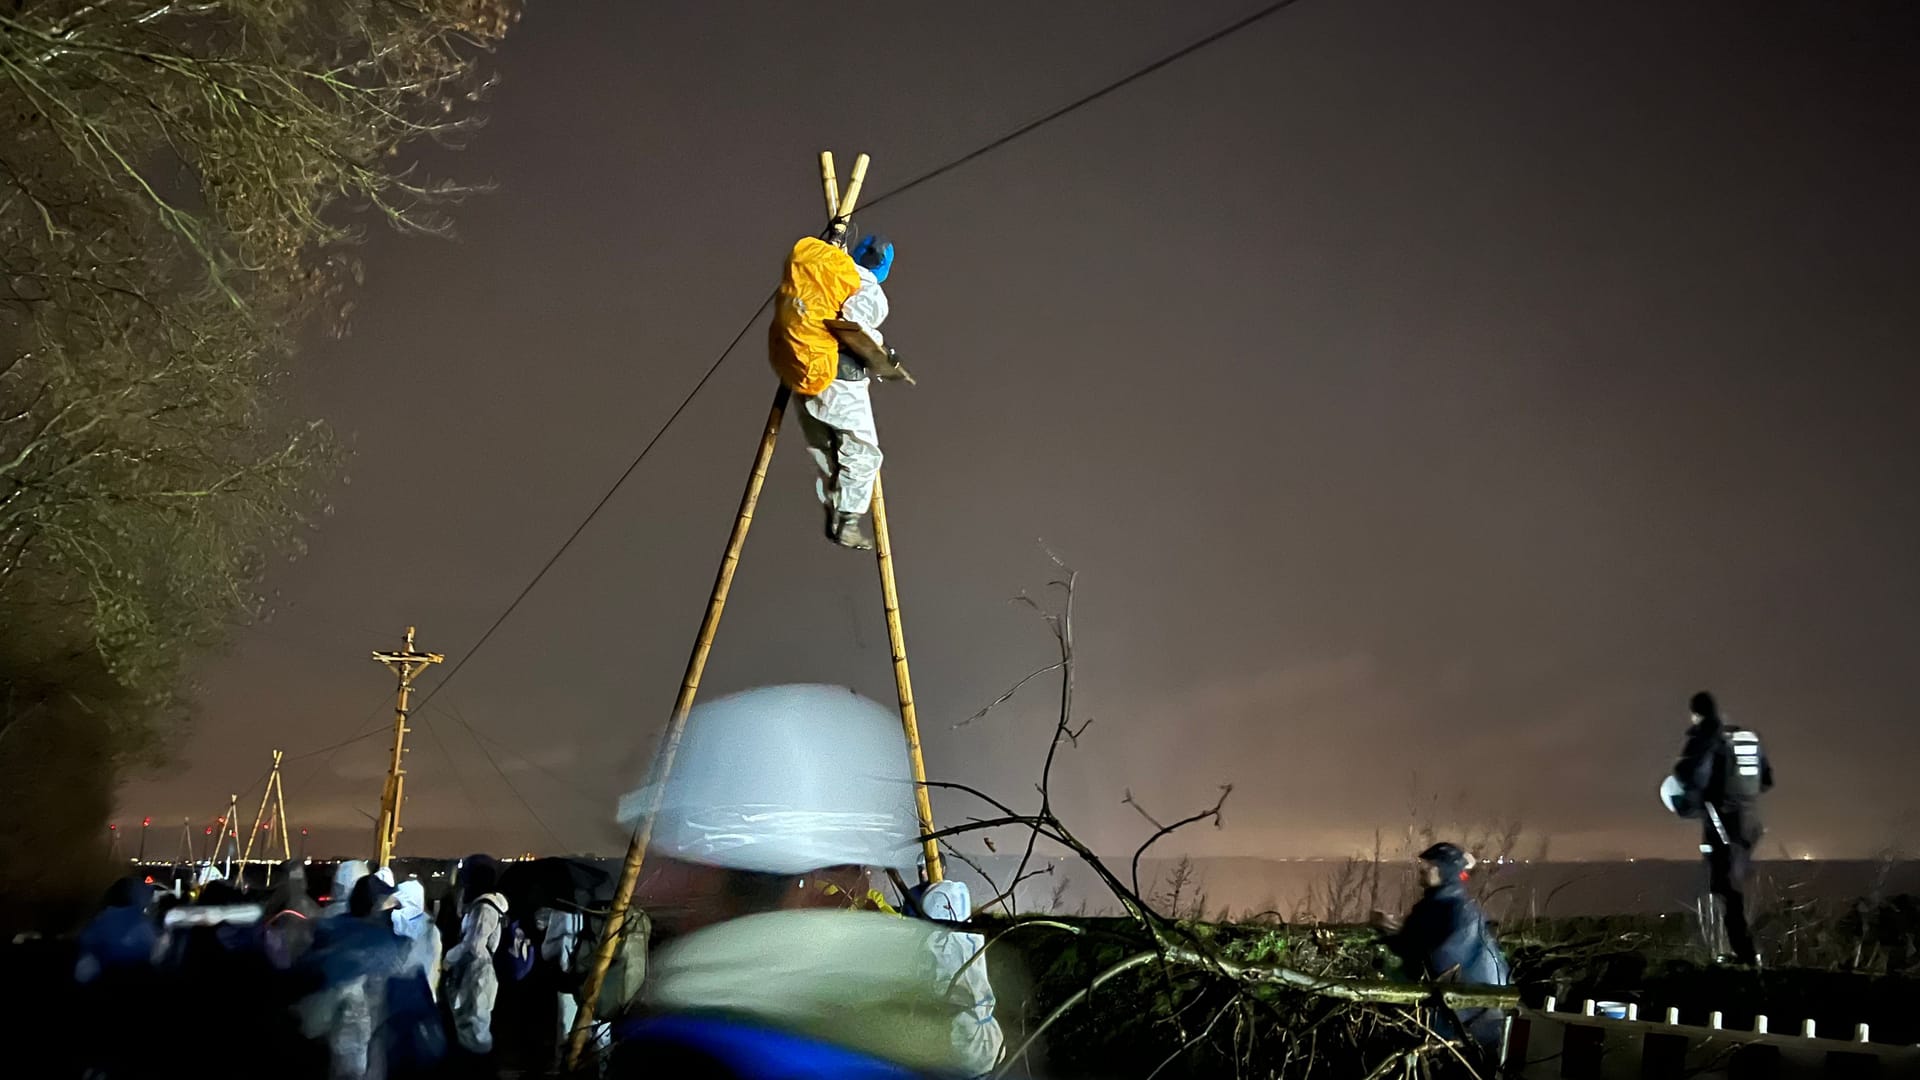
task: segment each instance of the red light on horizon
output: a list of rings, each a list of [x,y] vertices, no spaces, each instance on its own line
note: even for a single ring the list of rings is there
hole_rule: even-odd
[[[143,818],[142,827],[149,827],[151,823],[152,817],[148,816]]]

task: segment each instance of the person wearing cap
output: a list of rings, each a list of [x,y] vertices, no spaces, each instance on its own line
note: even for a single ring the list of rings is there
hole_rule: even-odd
[[[653,807],[648,905],[658,942],[636,1016],[616,1021],[608,1077],[833,1078],[837,1080],[963,1076],[971,1072],[953,1040],[955,1021],[965,1013],[938,972],[934,923],[854,907],[853,899],[867,897],[874,870],[914,873],[919,862],[918,823],[905,736],[893,712],[840,686],[788,685],[751,690],[701,705],[688,718],[668,777],[622,798],[619,817],[630,826]]]
[[[1757,808],[1758,795],[1773,787],[1772,766],[1754,733],[1726,722],[1712,693],[1701,690],[1689,700],[1690,728],[1680,756],[1662,791],[1670,809],[1684,817],[1699,817],[1702,822],[1701,850],[1709,870],[1709,895],[1717,900],[1728,946],[1737,962],[1758,966],[1760,959],[1746,915],[1745,894],[1751,878],[1752,851],[1764,833]]]
[[[1372,922],[1386,934],[1382,942],[1400,958],[1409,973],[1427,981],[1460,983],[1479,986],[1504,986],[1510,983],[1510,966],[1492,933],[1483,910],[1467,889],[1475,859],[1453,843],[1439,842],[1421,852],[1417,859],[1423,894],[1402,920],[1376,911]],[[1459,1020],[1476,1043],[1496,1054],[1503,1034],[1504,1011],[1495,1009],[1460,1010]]]

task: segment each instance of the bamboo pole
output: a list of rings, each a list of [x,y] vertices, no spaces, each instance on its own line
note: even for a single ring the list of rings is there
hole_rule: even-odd
[[[283,861],[291,862],[292,858],[290,839],[290,829],[284,805],[284,782],[276,772],[275,780],[276,814],[281,832],[283,848]],[[276,762],[280,752],[276,751]]]
[[[905,643],[891,549],[890,534],[881,477],[876,473],[871,506],[875,536],[875,545],[894,675],[902,723],[908,744],[918,819],[922,835],[930,837],[935,831]],[[928,882],[940,882],[944,877],[938,839],[923,840]]]
[[[823,181],[828,190],[829,238],[835,244],[844,247],[848,225],[857,206],[870,160],[869,156],[863,153],[857,156],[844,196],[832,194],[831,177],[824,172],[832,166],[830,154],[822,152]]]
[[[240,854],[237,836],[237,794],[231,794],[229,807],[223,821],[222,834],[215,848],[215,862],[222,845],[226,845],[231,837],[231,846],[227,847],[227,857],[226,880],[232,882],[234,859]]]
[[[577,1069],[594,1021],[594,1013],[607,971],[617,950],[650,839],[652,828],[687,718],[692,707],[717,630],[771,460],[791,391],[782,383],[775,395],[744,492],[672,713],[662,735],[648,779],[653,799],[629,843],[603,933],[582,990],[579,1009],[570,1036],[567,1067]]]
[[[820,155],[820,167],[829,221],[838,216],[839,196],[833,156],[831,151],[822,151]]]
[[[282,752],[276,748],[273,752],[273,766],[263,793],[261,803],[249,833],[249,838],[240,861],[243,868],[250,864],[251,850],[265,817],[267,807],[273,795],[278,777]]]
[[[862,153],[857,156],[845,193],[840,199],[835,216],[849,219],[855,211],[862,189],[870,161],[869,155]]]

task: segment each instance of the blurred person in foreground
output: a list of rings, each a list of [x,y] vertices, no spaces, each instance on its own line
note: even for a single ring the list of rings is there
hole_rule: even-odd
[[[344,910],[319,921],[311,945],[300,961],[301,972],[313,989],[297,1006],[305,1035],[326,1045],[329,1058],[328,1076],[335,1080],[378,1080],[388,1075],[386,1047],[377,1036],[387,1012],[388,979],[402,969],[407,955],[406,945],[392,930],[393,887],[377,876],[360,873],[349,888]]]
[[[702,705],[690,714],[654,820],[649,863],[658,867],[651,902],[655,931],[668,942],[652,957],[638,1015],[616,1022],[609,1078],[658,1076],[772,1080],[958,1077],[972,1072],[955,1047],[954,1024],[963,1014],[937,970],[933,923],[875,911],[850,910],[852,899],[868,897],[874,869],[912,873],[919,864],[918,824],[906,743],[897,716],[840,686],[788,685],[751,690]],[[652,804],[651,786],[623,798],[621,818],[631,824]]]
[[[1418,863],[1422,895],[1403,919],[1375,911],[1372,924],[1384,933],[1383,943],[1402,960],[1406,971],[1424,981],[1498,987],[1510,985],[1510,966],[1490,929],[1484,910],[1466,889],[1476,860],[1453,843],[1439,842],[1419,854]],[[1497,1061],[1504,1036],[1504,1009],[1460,1009],[1456,1015],[1465,1033],[1492,1060]],[[1431,1024],[1436,1033],[1453,1039],[1463,1035],[1444,1015]]]

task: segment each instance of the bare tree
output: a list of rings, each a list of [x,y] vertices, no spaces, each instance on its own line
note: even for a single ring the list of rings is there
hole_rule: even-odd
[[[1024,814],[993,796],[963,784],[929,781],[930,786],[969,794],[999,812],[995,815],[939,830],[929,837],[945,842],[957,835],[1015,827],[1027,831],[1026,853],[1016,879],[1042,840],[1070,851],[1118,901],[1124,917],[1118,923],[1086,924],[1038,915],[978,921],[972,927],[987,936],[990,948],[1008,934],[1026,932],[1064,933],[1111,946],[1118,959],[1093,975],[1083,987],[1055,1004],[1011,1051],[995,1076],[1009,1075],[1053,1025],[1113,981],[1151,972],[1164,990],[1162,1022],[1174,1024],[1181,1048],[1161,1067],[1205,1042],[1222,1038],[1222,1020],[1230,1018],[1235,1061],[1242,1054],[1238,1033],[1260,1021],[1286,1042],[1282,1071],[1314,1072],[1320,1031],[1337,1016],[1348,1027],[1395,1033],[1404,1045],[1379,1067],[1382,1076],[1403,1062],[1453,1060],[1477,1074],[1462,1046],[1434,1035],[1421,1011],[1470,1007],[1513,1007],[1518,995],[1504,988],[1411,985],[1316,975],[1280,964],[1238,962],[1224,955],[1200,929],[1143,896],[1139,876],[1141,859],[1154,844],[1181,829],[1208,822],[1218,825],[1232,786],[1224,786],[1212,806],[1169,821],[1156,816],[1128,793],[1124,798],[1153,828],[1133,854],[1130,873],[1125,879],[1082,842],[1055,812],[1051,795],[1052,770],[1061,750],[1075,746],[1092,721],[1079,719],[1073,707],[1075,664],[1072,615],[1077,573],[1049,552],[1059,575],[1047,588],[1060,597],[1057,607],[1044,606],[1023,594],[1018,600],[1039,613],[1054,635],[1060,659],[1028,675],[963,724],[977,720],[1013,698],[1023,686],[1047,672],[1060,672],[1060,704],[1037,786],[1039,806]],[[1188,1013],[1198,1003],[1205,1003],[1211,1018],[1196,1030],[1188,1027]],[[1304,1009],[1281,1008],[1279,1002],[1290,995],[1319,1005]]]
[[[336,455],[323,425],[275,419],[274,390],[302,322],[322,310],[338,318],[360,269],[352,254],[358,207],[407,231],[443,231],[439,207],[464,189],[421,179],[399,152],[419,140],[454,143],[477,123],[478,55],[507,29],[513,10],[500,0],[340,0],[226,0],[188,4],[147,0],[56,0],[16,6],[0,17],[0,103],[10,130],[0,149],[0,602],[11,630],[38,629],[45,657],[92,651],[138,697],[168,694],[184,657],[257,608],[255,585],[268,552],[299,552],[301,526],[325,501],[320,484]]]
[[[1377,894],[1375,864],[1354,856],[1346,859],[1329,871],[1322,881],[1309,887],[1309,910],[1319,921],[1329,924],[1352,924],[1362,922],[1372,910]]]
[[[1204,918],[1205,896],[1199,892],[1197,875],[1191,858],[1183,855],[1167,873],[1161,887],[1154,892],[1154,899],[1170,917],[1177,919]]]
[[[180,711],[186,661],[261,609],[258,581],[270,555],[300,553],[302,531],[324,508],[324,484],[340,455],[324,425],[282,417],[276,392],[300,331],[317,317],[340,326],[361,271],[352,248],[367,217],[416,233],[445,230],[442,208],[466,189],[423,177],[402,151],[417,143],[455,145],[478,123],[479,60],[515,18],[510,0],[37,0],[0,11],[0,271],[0,616],[7,624],[0,754],[21,717],[86,716],[106,725],[107,761],[146,755]]]

